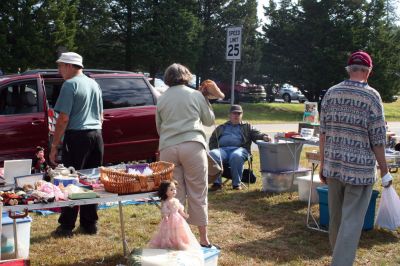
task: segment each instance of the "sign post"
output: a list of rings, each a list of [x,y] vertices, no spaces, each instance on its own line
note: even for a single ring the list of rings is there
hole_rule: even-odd
[[[227,28],[227,34],[226,55],[226,60],[231,61],[233,61],[232,68],[232,74],[231,95],[231,105],[235,104],[234,103],[234,97],[235,77],[235,73],[236,61],[241,59],[241,48],[242,30],[242,26],[234,26],[236,27],[231,27]]]

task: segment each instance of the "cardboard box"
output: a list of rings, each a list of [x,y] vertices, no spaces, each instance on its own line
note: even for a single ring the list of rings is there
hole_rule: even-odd
[[[322,187],[317,187],[318,195],[319,193],[320,221],[320,225],[323,226],[328,227],[329,225],[329,218],[328,195],[328,186],[320,186]],[[373,190],[370,202],[365,217],[363,226],[362,230],[372,230],[374,226],[375,212],[376,204],[376,200],[379,194],[378,190]]]
[[[312,124],[304,122],[300,122],[298,125],[298,132],[300,133],[302,128],[307,128],[314,129],[314,131],[313,135],[315,136],[319,135],[319,130],[320,126],[317,124]]]

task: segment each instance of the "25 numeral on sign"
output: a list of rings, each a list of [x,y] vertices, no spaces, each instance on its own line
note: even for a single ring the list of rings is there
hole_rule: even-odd
[[[242,27],[240,26],[234,26],[236,27],[231,27],[227,28],[227,32],[226,55],[226,59],[229,60],[240,60],[241,58],[241,53]]]
[[[229,44],[228,47],[228,56],[238,56],[240,51],[239,44],[237,43],[235,44]]]

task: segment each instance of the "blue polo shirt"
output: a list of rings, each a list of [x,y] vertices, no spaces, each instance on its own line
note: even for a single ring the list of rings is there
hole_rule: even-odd
[[[72,78],[65,81],[62,87],[54,109],[55,111],[64,113],[69,116],[69,122],[66,130],[77,130],[98,129],[102,129],[101,114],[103,111],[102,95],[101,90],[97,82],[83,74],[79,74]]]
[[[224,129],[222,134],[220,138],[219,139],[219,146],[222,147],[240,147],[243,141],[243,138],[241,130],[240,124],[234,125],[229,123],[225,125],[224,124]]]

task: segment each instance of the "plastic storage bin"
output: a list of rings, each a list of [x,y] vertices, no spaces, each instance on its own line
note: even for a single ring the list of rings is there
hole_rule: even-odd
[[[202,249],[204,256],[204,265],[207,266],[217,266],[218,264],[218,260],[220,252],[221,251],[217,249],[213,247],[214,248],[202,248]]]
[[[329,223],[329,219],[328,196],[328,186],[320,186],[322,187],[317,187],[318,195],[319,193],[320,216],[320,225],[323,226],[328,227]],[[379,194],[379,192],[375,190],[373,190],[370,202],[365,217],[363,226],[362,230],[369,230],[373,229],[374,225],[375,214],[376,204],[376,200]]]
[[[218,266],[218,258],[221,251],[214,247],[212,248],[201,248],[201,250],[180,250],[158,249],[134,249],[129,256],[127,265],[145,265],[162,266],[166,265],[173,266],[192,266],[196,265],[213,266]]]
[[[306,175],[310,175],[311,170],[306,168],[302,168],[295,171],[275,172],[261,172],[262,176],[262,190],[265,192],[272,192],[276,193],[288,191],[293,191],[297,190],[297,177]]]
[[[13,220],[8,217],[7,213],[3,213],[2,220],[1,246],[1,259],[10,259],[15,258],[14,236],[13,225]],[[18,258],[27,259],[29,258],[30,238],[30,231],[32,218],[28,216],[24,218],[19,218],[15,221],[17,221],[17,231],[18,253]]]
[[[305,176],[301,176],[297,177],[298,185],[299,200],[302,201],[306,201],[308,202],[310,190],[311,176],[312,175],[307,175]],[[320,180],[319,175],[314,175],[313,180],[312,192],[311,197],[311,203],[318,203],[319,199],[318,194],[316,188],[324,185]]]
[[[280,172],[293,170],[297,170],[299,165],[300,154],[302,149],[302,143],[296,143],[283,141],[276,143],[272,143],[261,141],[257,141],[260,157],[260,167],[262,172]]]
[[[58,186],[58,185],[62,183],[64,187],[68,186],[70,184],[74,184],[74,185],[78,183],[78,178],[72,177],[67,177],[57,176],[59,177],[54,177],[53,181],[54,185]]]

